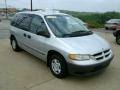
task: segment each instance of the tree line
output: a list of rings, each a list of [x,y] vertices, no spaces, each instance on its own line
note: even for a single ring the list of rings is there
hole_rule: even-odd
[[[82,20],[87,23],[89,24],[87,25],[91,28],[100,28],[104,27],[105,22],[109,20],[110,19],[120,19],[120,13],[118,12],[113,12],[115,11],[111,12],[100,13],[94,12],[95,13],[91,12],[82,12],[68,11],[62,10],[60,11],[68,14],[69,14]]]

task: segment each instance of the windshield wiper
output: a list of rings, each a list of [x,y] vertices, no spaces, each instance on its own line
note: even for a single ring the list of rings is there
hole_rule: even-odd
[[[80,30],[82,31],[76,31],[69,34],[63,34],[62,37],[72,37],[81,36],[90,35],[94,33],[91,31],[86,31]]]
[[[70,33],[72,34],[81,33],[86,32],[88,31],[86,31],[80,30],[82,31],[77,31]]]

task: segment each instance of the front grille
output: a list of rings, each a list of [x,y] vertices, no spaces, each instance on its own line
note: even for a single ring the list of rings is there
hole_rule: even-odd
[[[110,49],[106,50],[103,52],[106,53],[110,51]]]
[[[110,53],[110,49],[106,49],[108,50],[105,50],[102,52],[97,53],[93,55],[96,60],[101,60],[110,56],[111,52]]]
[[[111,54],[107,54],[107,55],[104,56],[107,57]]]
[[[93,55],[94,56],[102,55],[102,52],[98,53]]]
[[[101,57],[96,58],[96,60],[100,60],[103,59],[103,56]]]

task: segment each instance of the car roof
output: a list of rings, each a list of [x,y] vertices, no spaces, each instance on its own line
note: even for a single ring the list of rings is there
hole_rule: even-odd
[[[52,15],[67,15],[67,14],[59,12],[60,11],[51,10],[47,11],[43,10],[38,10],[40,11],[30,11],[18,12],[21,13],[28,14],[32,14],[41,16]]]
[[[119,21],[120,19],[111,19],[108,21]]]
[[[106,22],[108,23],[116,23],[120,22],[120,19],[111,19]]]

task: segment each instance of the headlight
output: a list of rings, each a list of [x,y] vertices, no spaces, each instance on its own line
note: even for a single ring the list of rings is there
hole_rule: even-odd
[[[69,57],[69,59],[74,60],[89,60],[93,58],[91,55],[83,54],[71,54],[67,57]]]

